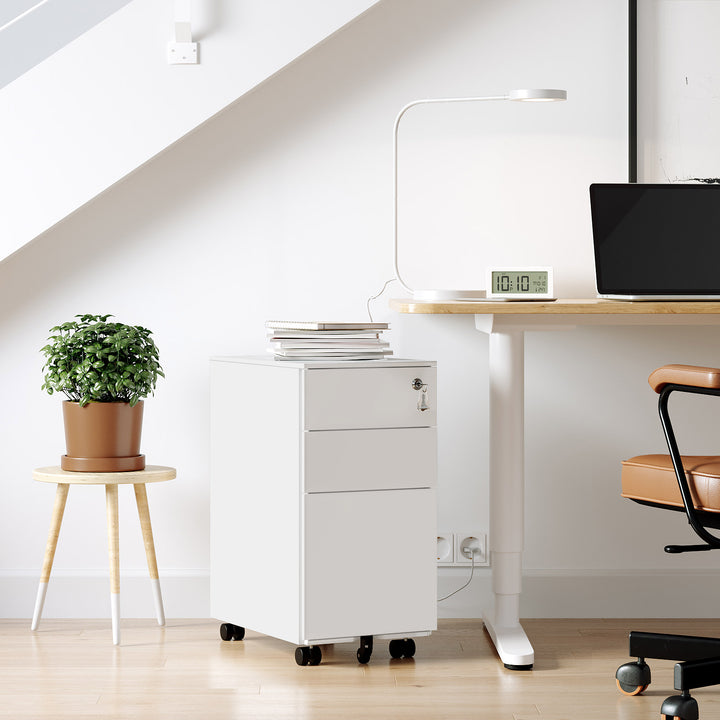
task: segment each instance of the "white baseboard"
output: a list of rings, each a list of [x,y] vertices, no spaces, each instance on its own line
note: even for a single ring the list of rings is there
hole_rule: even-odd
[[[524,618],[591,618],[720,617],[720,572],[703,570],[641,571],[596,570],[592,571],[533,570],[524,572],[520,614]],[[110,616],[109,579],[103,571],[57,571],[51,576],[43,614],[44,618],[104,618]],[[161,572],[161,584],[166,616],[170,618],[209,617],[209,571],[201,570]],[[38,574],[34,571],[1,571],[0,576],[0,618],[31,618],[38,585]],[[490,571],[486,568],[476,569],[471,585],[437,606],[440,618],[479,618],[492,601]],[[154,618],[153,590],[145,571],[121,573],[121,616],[127,618]],[[438,597],[443,596],[462,586],[469,576],[469,568],[440,568],[438,574]]]
[[[640,570],[636,571],[598,570],[588,571],[533,570],[524,572],[520,616],[530,618],[720,618],[720,572],[704,570]],[[482,616],[482,608],[491,607],[492,599],[490,572],[486,569],[476,570],[472,583],[467,588],[445,601],[438,604],[438,616],[442,618],[477,618]],[[441,568],[438,578],[438,596],[442,597],[465,583],[469,574],[469,569]]]
[[[49,583],[43,613],[43,618],[110,618],[110,600],[108,572],[54,570]],[[209,618],[209,572],[205,570],[189,570],[165,572],[161,571],[160,581],[166,618]],[[28,618],[32,616],[39,579],[37,572],[15,571],[2,571],[0,575],[0,618]],[[153,590],[147,571],[121,573],[121,618],[155,618]]]

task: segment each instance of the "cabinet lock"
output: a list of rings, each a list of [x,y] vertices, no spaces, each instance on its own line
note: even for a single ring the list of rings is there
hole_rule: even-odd
[[[427,384],[423,382],[420,378],[415,378],[412,382],[412,388],[417,391],[419,394],[417,405],[417,409],[422,412],[429,409],[427,394]]]

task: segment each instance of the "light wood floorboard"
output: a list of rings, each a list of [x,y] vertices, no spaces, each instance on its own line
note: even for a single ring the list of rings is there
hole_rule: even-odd
[[[658,717],[662,700],[673,693],[671,661],[650,661],[654,680],[644,696],[624,697],[615,688],[614,671],[627,658],[627,633],[632,629],[720,636],[720,620],[531,620],[522,623],[536,648],[536,666],[532,672],[512,672],[502,667],[479,620],[441,620],[439,630],[430,637],[418,639],[415,659],[390,659],[386,641],[377,641],[369,665],[357,664],[354,643],[323,647],[323,663],[316,667],[298,667],[294,660],[294,645],[248,631],[242,642],[223,642],[218,635],[219,622],[204,620],[170,620],[164,629],[149,620],[122,620],[122,646],[113,647],[109,620],[43,620],[38,632],[30,632],[29,621],[0,620],[0,717],[39,720],[106,718],[142,720],[328,719],[466,720],[472,718],[498,720],[635,720]],[[695,691],[703,720],[720,717],[720,687]]]

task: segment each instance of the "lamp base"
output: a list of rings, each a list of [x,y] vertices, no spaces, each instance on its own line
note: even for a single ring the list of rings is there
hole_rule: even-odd
[[[449,302],[486,301],[486,290],[455,290],[413,290],[413,300],[421,302]]]

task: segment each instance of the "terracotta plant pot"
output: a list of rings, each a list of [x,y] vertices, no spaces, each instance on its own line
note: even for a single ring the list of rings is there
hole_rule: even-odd
[[[63,401],[63,410],[67,454],[61,457],[61,466],[63,470],[86,472],[114,472],[142,470],[145,466],[145,456],[140,454],[143,410],[143,400],[132,407],[128,403],[114,402],[104,403],[92,402],[82,408],[77,402]]]

